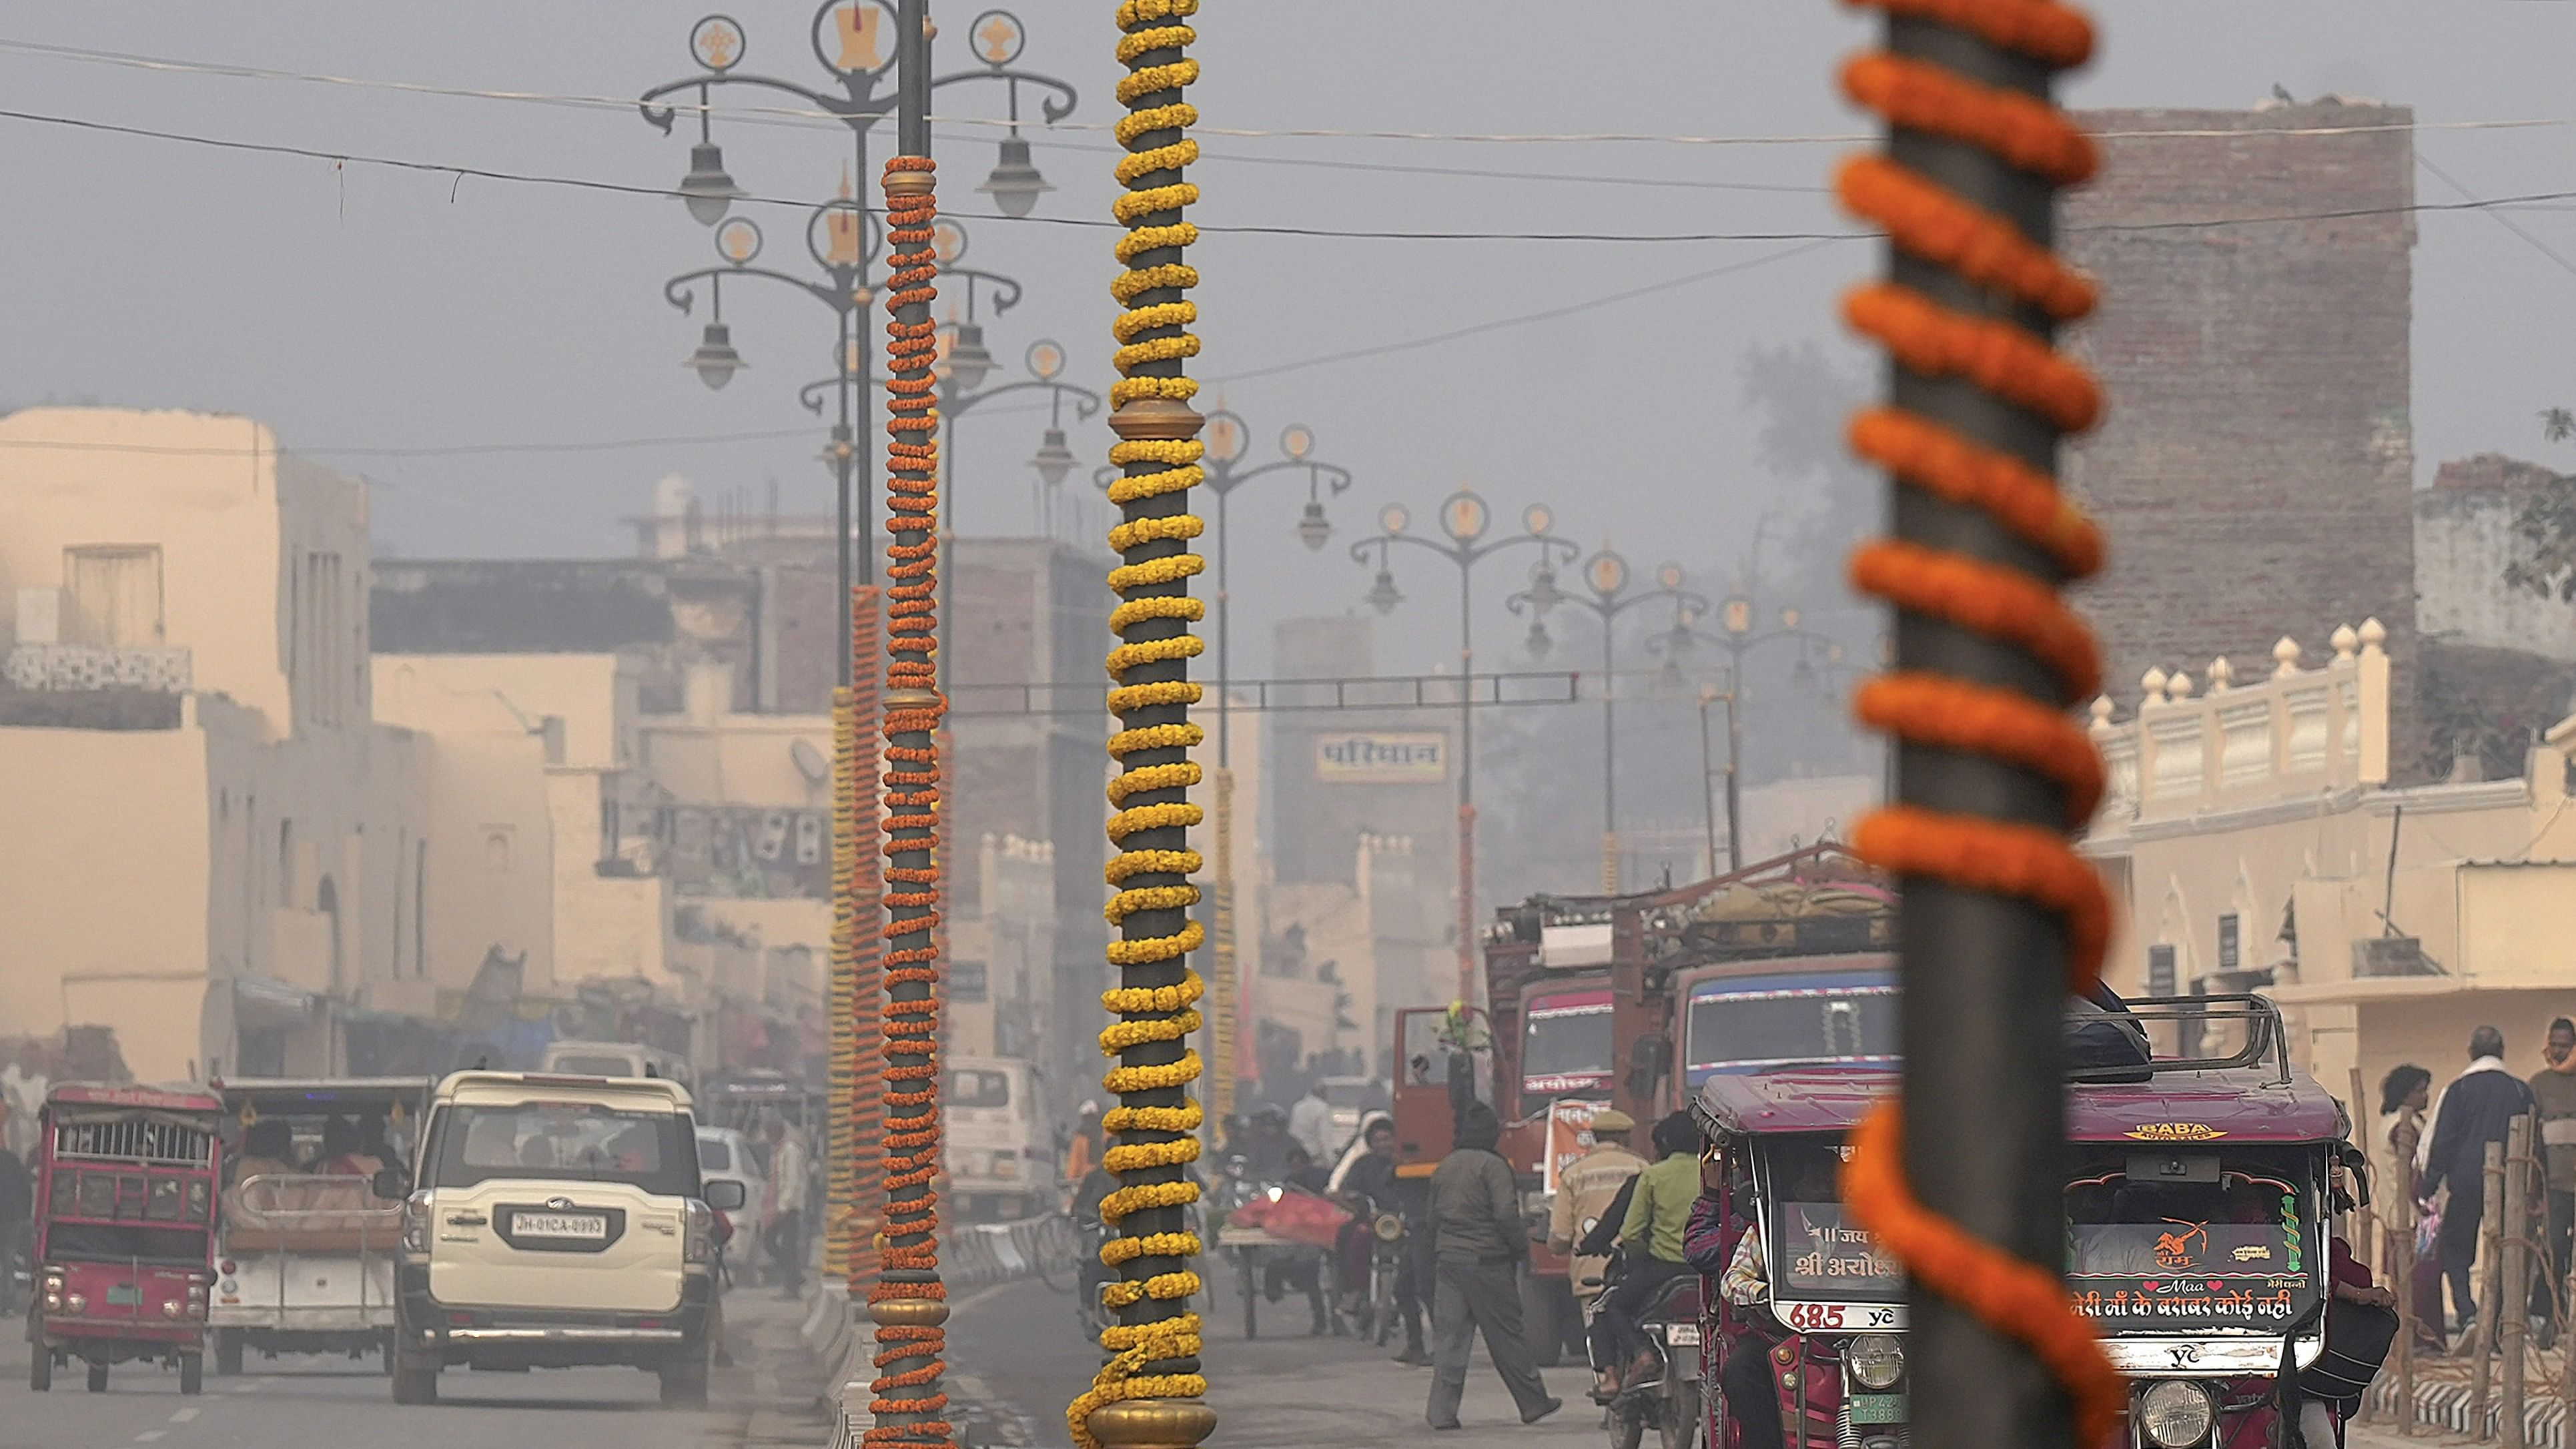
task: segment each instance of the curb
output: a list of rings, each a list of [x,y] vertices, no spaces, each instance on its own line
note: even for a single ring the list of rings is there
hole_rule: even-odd
[[[2418,1422],[2463,1435],[2494,1441],[2501,1429],[2500,1394],[2492,1394],[2481,1424],[2472,1424],[2472,1392],[2467,1385],[2419,1382],[2414,1395]],[[2569,1405],[2552,1392],[2527,1393],[2524,1416],[2526,1445],[2531,1449],[2569,1449]],[[2392,1424],[2398,1413],[2399,1400],[2393,1376],[2383,1375],[2371,1388],[2365,1400],[2374,1426]]]

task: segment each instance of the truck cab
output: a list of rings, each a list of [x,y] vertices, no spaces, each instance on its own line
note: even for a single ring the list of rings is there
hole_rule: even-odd
[[[655,1372],[664,1404],[703,1405],[720,1326],[714,1214],[743,1206],[739,1183],[702,1181],[690,1095],[671,1079],[473,1071],[448,1076],[433,1095],[415,1165],[379,1174],[377,1194],[402,1200],[393,1396],[398,1403],[434,1402],[441,1370],[451,1364],[502,1369],[614,1364]]]

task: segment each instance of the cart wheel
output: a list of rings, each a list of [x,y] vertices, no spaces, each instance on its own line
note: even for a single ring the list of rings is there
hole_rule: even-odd
[[[35,1392],[48,1392],[52,1381],[53,1356],[49,1345],[40,1340],[32,1344],[30,1370],[30,1389]]]
[[[183,1396],[200,1395],[203,1389],[204,1361],[202,1353],[181,1354],[179,1361],[179,1373],[180,1391]]]
[[[238,1376],[242,1373],[244,1362],[244,1339],[238,1330],[218,1330],[214,1335],[214,1370],[218,1377]]]
[[[108,1388],[109,1369],[107,1364],[94,1362],[87,1366],[87,1388],[89,1392],[96,1393],[104,1392]]]

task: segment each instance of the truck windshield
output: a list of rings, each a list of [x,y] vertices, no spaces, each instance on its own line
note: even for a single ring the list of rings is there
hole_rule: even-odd
[[[1833,1139],[1784,1137],[1763,1140],[1761,1166],[1774,1298],[1787,1301],[1894,1302],[1904,1297],[1904,1281],[1898,1263],[1852,1220],[1839,1198],[1838,1174],[1849,1148]]]
[[[2312,1308],[2323,1289],[2325,1263],[2307,1181],[2309,1161],[2298,1149],[2253,1149],[2176,1153],[2097,1150],[2081,1163],[2067,1193],[2068,1287],[2078,1305],[2109,1333],[2228,1329],[2277,1334]]]
[[[510,1105],[459,1105],[442,1108],[433,1127],[424,1186],[466,1188],[490,1180],[583,1180],[624,1183],[657,1195],[696,1196],[701,1177],[690,1119],[683,1113],[621,1109],[589,1102],[529,1102]]]
[[[46,1229],[44,1251],[48,1260],[94,1262],[140,1262],[204,1266],[208,1256],[207,1237],[203,1229],[158,1228],[94,1223],[54,1223]]]
[[[1714,1072],[1791,1062],[1892,1059],[1897,1050],[1897,998],[1892,986],[1881,983],[1743,990],[1741,983],[1709,982],[1694,990],[1690,1002],[1685,1045],[1690,1083],[1695,1086]]]
[[[948,1105],[954,1108],[1003,1108],[1011,1104],[1010,1076],[1001,1070],[964,1068],[951,1071],[948,1081]]]
[[[1608,990],[1545,994],[1532,998],[1526,1011],[1521,1062],[1523,1092],[1544,1094],[1574,1091],[1605,1085],[1610,1078],[1612,1050],[1612,1002]]]

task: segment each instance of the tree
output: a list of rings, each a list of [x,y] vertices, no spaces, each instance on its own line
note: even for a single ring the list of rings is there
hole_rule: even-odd
[[[2530,551],[2509,565],[2504,577],[2507,585],[2566,602],[2576,602],[2576,476],[2558,475],[2532,492],[2517,514],[2515,529]],[[2540,413],[2545,440],[2562,443],[2576,437],[2576,410],[2555,406]]]

